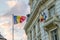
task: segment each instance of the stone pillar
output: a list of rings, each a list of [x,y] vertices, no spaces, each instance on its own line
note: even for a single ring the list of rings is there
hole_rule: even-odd
[[[43,23],[40,23],[40,27],[41,33],[41,39],[44,40],[45,40],[44,37],[45,37],[44,34]]]
[[[36,23],[36,40],[38,40],[37,36],[38,34],[37,30],[38,32],[38,25]]]
[[[44,23],[40,23],[40,27],[41,33],[41,39],[44,40],[50,40],[48,38],[48,34],[47,33],[44,29],[44,25],[43,27]]]
[[[29,40],[29,34],[27,34],[27,40]]]
[[[28,40],[30,40],[30,31],[28,34]]]
[[[32,30],[32,40],[34,40],[33,37],[34,36],[33,29]]]

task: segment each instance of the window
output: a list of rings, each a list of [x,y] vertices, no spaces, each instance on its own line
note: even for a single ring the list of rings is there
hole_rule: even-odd
[[[57,29],[56,29],[52,31],[51,32],[51,36],[52,40],[58,40],[58,36]]]
[[[49,16],[52,17],[55,13],[55,6],[53,4],[53,6],[49,8]]]

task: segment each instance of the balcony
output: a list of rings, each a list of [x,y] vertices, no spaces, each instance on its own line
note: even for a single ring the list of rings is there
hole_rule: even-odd
[[[45,23],[44,26],[48,25],[52,22],[54,21],[54,17],[51,17],[47,19],[44,23]]]
[[[60,22],[60,18],[59,17],[60,15],[56,15],[56,16],[51,17],[47,20],[45,22],[44,27],[46,31],[50,30],[57,27],[57,24],[53,23],[56,22]]]

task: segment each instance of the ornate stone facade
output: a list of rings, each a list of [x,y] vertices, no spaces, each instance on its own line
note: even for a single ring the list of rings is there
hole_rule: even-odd
[[[31,13],[29,18],[25,26],[25,28],[24,28],[28,38],[28,40],[60,40],[60,0],[30,0],[30,4],[29,2],[31,9]],[[40,19],[40,15],[44,13],[46,13],[47,17],[47,19],[42,22],[38,19]]]

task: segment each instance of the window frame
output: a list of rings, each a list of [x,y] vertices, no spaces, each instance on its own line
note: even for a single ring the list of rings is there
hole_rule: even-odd
[[[56,40],[59,40],[59,36],[58,29],[57,27],[55,28],[50,30],[49,33],[49,39],[52,40],[53,40],[52,37],[52,33],[51,32],[57,29],[57,37],[58,39]]]
[[[57,39],[58,40],[58,32],[57,32],[57,29],[55,29],[55,30],[51,31],[51,39],[53,40],[53,39]],[[55,35],[57,35],[55,38]],[[55,33],[56,30],[56,33]],[[53,38],[52,38],[53,37]],[[57,38],[56,38],[57,37]]]

